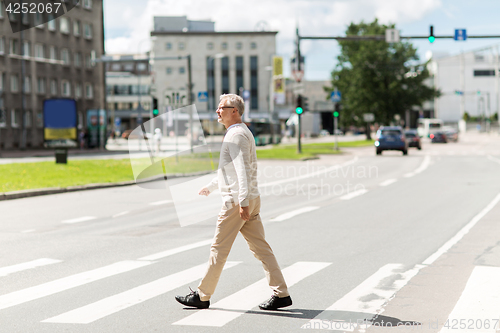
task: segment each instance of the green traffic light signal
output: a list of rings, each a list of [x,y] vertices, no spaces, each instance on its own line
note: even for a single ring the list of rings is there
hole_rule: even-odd
[[[297,107],[295,111],[296,111],[296,114],[300,115],[301,113],[302,115],[303,111],[302,107]]]
[[[338,117],[339,116],[339,112],[338,111],[334,111],[333,115],[335,116],[333,117]]]
[[[429,36],[428,40],[429,40],[430,43],[433,43],[435,41],[435,37],[433,36]]]
[[[435,41],[434,30],[433,32],[433,27],[431,24],[430,29],[429,35],[428,39],[430,43],[433,43]]]
[[[159,110],[158,109],[154,109],[153,111],[153,115],[156,116],[159,114]]]

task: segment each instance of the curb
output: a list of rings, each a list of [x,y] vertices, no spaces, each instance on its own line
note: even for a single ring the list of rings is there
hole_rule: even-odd
[[[99,189],[135,185],[139,183],[136,181],[123,181],[125,182],[111,183],[100,183],[83,185],[64,187],[66,188],[47,188],[28,190],[14,191],[10,192],[0,193],[0,201],[17,199],[31,197],[54,194]],[[161,180],[166,178],[170,179],[197,176],[209,174],[214,171],[201,171],[203,172],[198,172],[186,174],[170,174],[158,176],[154,176],[140,181],[139,184]]]

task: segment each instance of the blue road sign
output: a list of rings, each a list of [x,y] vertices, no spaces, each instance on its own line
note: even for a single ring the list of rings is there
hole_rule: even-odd
[[[332,91],[331,94],[330,98],[332,102],[340,102],[341,100],[341,92],[339,91]]]
[[[206,91],[202,91],[198,92],[198,101],[201,102],[207,102],[208,100],[208,92]]]
[[[118,127],[118,129],[121,125],[121,118],[117,117],[115,117],[114,124],[115,122],[115,127]]]
[[[468,38],[467,37],[466,29],[455,29],[454,40],[460,41],[464,41]]]
[[[248,90],[244,90],[242,96],[245,101],[250,99],[250,91]]]

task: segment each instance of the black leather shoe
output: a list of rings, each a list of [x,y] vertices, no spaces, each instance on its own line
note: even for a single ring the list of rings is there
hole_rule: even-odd
[[[186,306],[193,307],[195,307],[199,309],[204,309],[209,308],[210,302],[211,301],[201,301],[197,291],[193,291],[190,287],[191,293],[185,296],[175,296],[175,299],[180,303]]]
[[[290,296],[282,297],[278,297],[274,295],[268,300],[268,301],[259,305],[259,308],[263,310],[275,310],[279,308],[286,307],[292,305],[292,301]]]

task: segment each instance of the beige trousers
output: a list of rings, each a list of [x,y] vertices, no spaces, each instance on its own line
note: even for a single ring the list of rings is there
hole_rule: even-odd
[[[248,244],[250,250],[256,258],[262,262],[269,285],[275,295],[279,297],[284,297],[289,296],[288,290],[283,275],[271,248],[265,239],[265,235],[263,225],[260,216],[260,197],[249,201],[249,205],[250,217],[249,221],[242,220],[239,213],[240,207],[239,205],[229,209],[223,207],[218,217],[215,235],[211,248],[207,271],[200,283],[198,287],[198,291],[201,301],[208,301],[214,292],[233,243],[239,231],[241,232]]]

